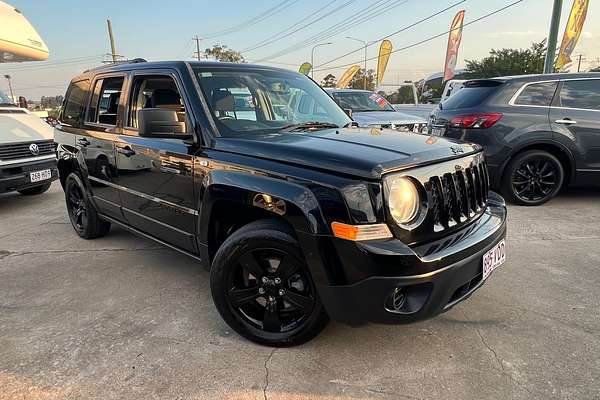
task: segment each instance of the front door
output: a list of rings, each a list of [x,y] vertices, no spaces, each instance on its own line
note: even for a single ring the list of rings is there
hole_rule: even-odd
[[[585,183],[600,183],[600,79],[578,79],[576,80],[566,80],[561,82],[558,92],[550,112],[550,121],[555,135],[565,135],[577,146],[578,154],[582,156],[576,166],[578,178],[584,177]]]
[[[190,141],[174,138],[159,138],[139,137],[138,132],[138,111],[145,108],[162,108],[176,111],[180,121],[186,124],[186,131],[192,130],[185,99],[181,95],[181,86],[174,74],[166,73],[149,74],[145,72],[132,75],[125,115],[123,134],[119,136],[116,142],[116,161],[118,172],[118,184],[121,188],[121,202],[126,220],[134,228],[177,247],[192,252],[196,251],[195,235],[198,213],[194,203],[193,174],[193,156],[199,148]]]

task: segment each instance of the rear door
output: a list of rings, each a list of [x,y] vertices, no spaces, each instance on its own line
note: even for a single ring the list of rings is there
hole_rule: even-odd
[[[575,144],[578,154],[576,167],[578,174],[592,182],[600,182],[600,79],[583,79],[565,80],[561,82],[557,95],[551,108],[550,119],[553,131],[558,140],[567,140]]]
[[[116,161],[118,173],[118,184],[122,189],[121,195],[123,212],[129,224],[145,233],[188,251],[196,252],[195,235],[198,213],[194,202],[193,175],[193,158],[199,147],[190,141],[174,138],[159,138],[139,137],[138,132],[138,110],[146,108],[162,108],[176,111],[180,122],[185,122],[187,133],[192,131],[189,102],[185,97],[182,83],[174,70],[149,71],[136,71],[131,75],[123,131],[116,143]]]
[[[83,123],[82,129],[76,137],[76,144],[85,160],[91,191],[100,212],[117,219],[124,220],[120,209],[120,198],[119,189],[115,186],[117,173],[114,142],[120,130],[118,126],[122,113],[121,94],[123,90],[125,79],[125,73],[100,75],[92,81],[90,99]]]

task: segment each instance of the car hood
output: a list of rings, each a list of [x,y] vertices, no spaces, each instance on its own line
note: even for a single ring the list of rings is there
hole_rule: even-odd
[[[352,112],[352,118],[361,126],[365,126],[387,124],[405,124],[426,123],[426,120],[418,116],[403,113],[394,111],[374,111],[370,112]]]
[[[35,115],[28,113],[24,110],[17,108],[0,108],[0,145],[10,143],[25,142],[43,140],[53,140],[53,128],[41,119]]]
[[[302,166],[371,179],[379,179],[385,173],[464,156],[482,150],[479,145],[460,142],[440,137],[375,128],[339,128],[312,132],[288,133],[252,134],[243,138],[223,137],[215,139],[214,149]]]

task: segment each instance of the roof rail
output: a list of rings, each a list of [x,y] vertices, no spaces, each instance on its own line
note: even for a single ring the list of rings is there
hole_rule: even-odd
[[[85,70],[84,73],[86,73],[92,71],[100,70],[110,68],[114,66],[127,64],[131,64],[147,62],[148,61],[142,58],[134,58],[134,59],[119,61],[107,63],[107,64]]]

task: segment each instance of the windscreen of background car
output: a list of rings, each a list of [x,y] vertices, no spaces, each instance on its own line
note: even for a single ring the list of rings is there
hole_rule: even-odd
[[[385,98],[376,93],[366,92],[350,92],[333,92],[332,95],[336,102],[344,109],[350,109],[354,112],[390,111],[396,111]]]
[[[200,87],[221,135],[226,136],[249,135],[253,133],[275,132],[286,126],[312,121],[330,123],[342,127],[352,122],[339,106],[317,85],[306,76],[292,72],[243,68],[218,68],[194,67]]]
[[[444,110],[450,110],[474,107],[480,104],[488,98],[503,82],[489,80],[491,81],[474,81],[466,82],[464,87],[458,92],[442,102],[440,108]]]

